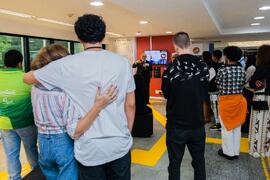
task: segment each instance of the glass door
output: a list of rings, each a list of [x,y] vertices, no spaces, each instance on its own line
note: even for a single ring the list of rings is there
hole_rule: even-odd
[[[38,53],[41,48],[45,47],[50,44],[49,40],[38,38],[29,38],[29,45],[30,57],[30,61],[32,61],[35,57],[37,53]]]
[[[24,55],[23,52],[24,52],[23,45],[23,38],[18,36],[12,36],[4,35],[0,35],[0,67],[3,67],[4,65],[4,55],[8,50],[15,49],[19,51]]]

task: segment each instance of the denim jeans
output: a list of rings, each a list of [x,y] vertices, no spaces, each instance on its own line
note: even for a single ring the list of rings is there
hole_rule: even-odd
[[[3,143],[4,151],[5,151],[8,170],[9,176],[9,180],[20,180],[21,178],[21,170],[20,153],[21,141],[23,143],[27,159],[33,170],[37,164],[38,162],[37,140],[37,130],[36,126],[28,126],[28,127],[12,130],[1,130],[1,132]]]
[[[77,163],[74,157],[74,144],[73,140],[69,137],[67,133],[57,134],[40,134],[39,132],[38,136],[40,153],[39,160],[39,164],[41,169],[47,180],[77,180],[78,178],[78,170]]]

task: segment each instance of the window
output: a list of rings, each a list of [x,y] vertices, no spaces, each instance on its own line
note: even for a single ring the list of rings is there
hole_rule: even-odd
[[[63,46],[67,48],[70,53],[70,42],[66,41],[56,40],[55,39],[54,44],[58,44]]]
[[[80,43],[74,43],[74,52],[75,54],[80,52],[84,51],[84,48],[82,44]]]
[[[83,52],[82,51],[84,50],[83,45],[77,42],[65,40],[59,40],[51,39],[51,40],[44,38],[39,37],[23,36],[10,34],[1,34],[0,32],[0,68],[4,66],[4,59],[3,59],[5,52],[11,49],[16,49],[20,51],[23,54],[24,58],[24,70],[29,70],[29,69],[31,62],[42,47],[45,47],[51,44],[51,42],[54,42],[54,44],[58,44],[63,46],[67,48],[70,53],[72,49],[75,53]],[[29,57],[24,54],[26,49],[30,51],[26,53],[28,54],[29,52]],[[25,43],[24,40],[25,40],[28,39],[30,43]],[[29,45],[26,48],[25,45]]]
[[[5,52],[11,49],[15,49],[20,51],[23,55],[23,38],[21,37],[16,36],[0,35],[0,67],[3,67],[4,65],[4,59],[3,59]]]
[[[49,40],[37,38],[29,38],[29,43],[30,59],[32,61],[34,59],[36,55],[42,47],[45,47],[50,44]]]

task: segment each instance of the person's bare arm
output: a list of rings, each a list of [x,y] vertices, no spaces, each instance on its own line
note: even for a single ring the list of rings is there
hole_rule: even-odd
[[[101,110],[107,106],[109,104],[116,100],[118,91],[116,87],[112,86],[111,86],[103,96],[101,93],[99,88],[96,96],[95,103],[91,110],[82,118],[78,121],[77,126],[75,130],[75,132],[73,136],[74,139],[78,139],[87,129],[89,129],[99,114]]]
[[[135,92],[133,91],[134,92],[127,93],[125,104],[125,111],[127,118],[128,123],[128,127],[131,133],[133,127],[135,116],[136,105],[135,104]]]
[[[36,79],[34,75],[34,71],[31,71],[25,74],[23,79],[24,83],[31,85],[31,84],[35,84],[39,83],[37,79]]]

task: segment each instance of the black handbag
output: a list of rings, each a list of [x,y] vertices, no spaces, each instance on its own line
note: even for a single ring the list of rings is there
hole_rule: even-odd
[[[253,101],[252,104],[253,110],[259,110],[257,111],[264,110],[269,110],[269,106],[267,101]]]
[[[269,110],[269,108],[268,101],[264,100],[259,100],[257,101],[253,101],[252,104],[253,110],[258,110],[256,111],[265,110]],[[265,95],[266,85],[266,80],[263,80],[263,86],[259,89],[257,90],[255,94],[260,95]]]

